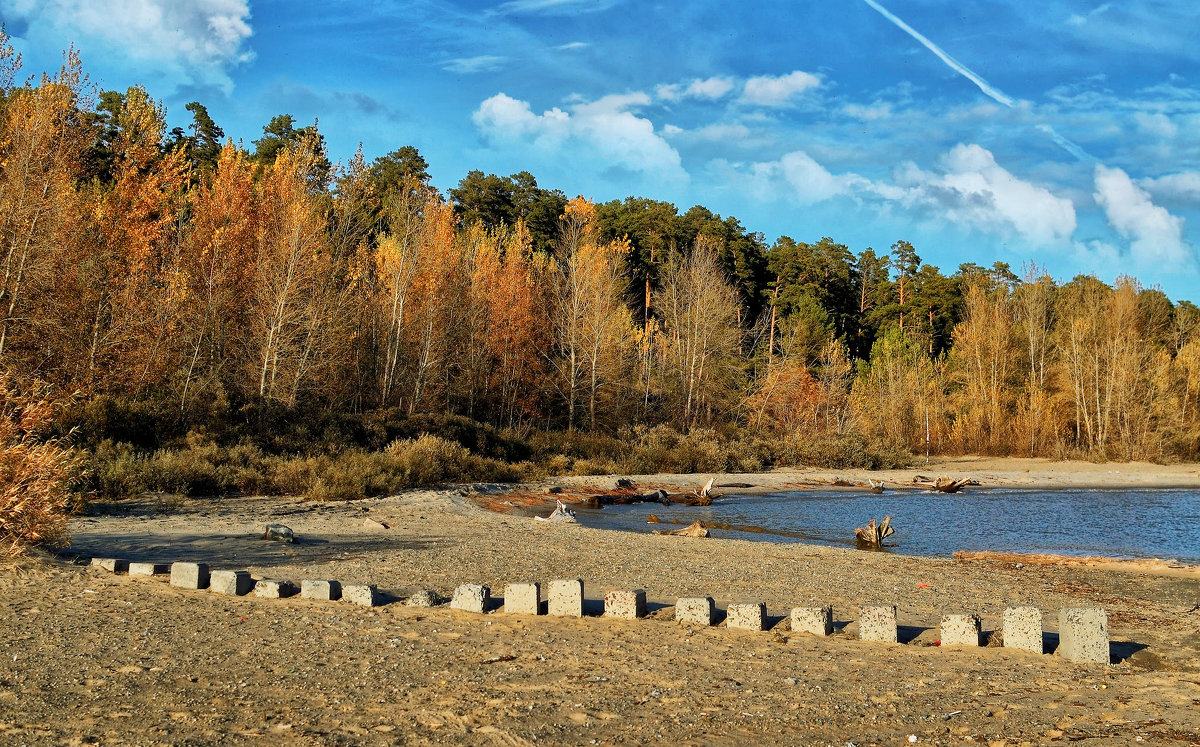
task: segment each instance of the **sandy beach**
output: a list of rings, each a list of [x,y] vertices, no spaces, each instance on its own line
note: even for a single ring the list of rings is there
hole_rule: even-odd
[[[415,491],[385,498],[324,505],[277,498],[138,501],[76,518],[70,554],[29,559],[0,567],[0,692],[0,741],[34,744],[181,744],[298,742],[302,744],[601,744],[773,742],[787,744],[1038,744],[1047,742],[1200,744],[1200,576],[1191,568],[1016,556],[926,558],[807,545],[656,536],[536,522],[527,514],[552,502],[545,488],[557,484],[571,498],[616,486],[614,477],[566,478],[507,489],[496,486]],[[955,459],[892,473],[802,470],[755,475],[720,475],[715,480],[779,489],[874,479],[900,485],[917,474],[975,478],[985,486],[1200,487],[1197,465],[1101,465],[1005,459]],[[133,579],[77,564],[92,556],[159,561],[191,560],[283,579],[325,578],[378,585],[391,603],[371,610],[343,603],[227,597],[172,588],[160,579]],[[459,583],[485,583],[499,597],[506,582],[583,578],[587,605],[582,620],[406,607],[401,600],[422,588],[448,595]],[[1044,612],[1046,655],[995,648],[943,649],[937,644],[942,613],[976,612],[986,634],[997,629],[1005,606],[1034,605]],[[1055,654],[1059,608],[1097,605],[1108,611],[1112,659],[1109,666],[1071,664]],[[712,596],[720,609],[740,600],[766,603],[770,630],[763,632],[679,625],[672,618],[677,597]],[[866,603],[898,606],[900,644],[857,641],[857,609]],[[621,621],[598,617],[606,590],[645,588],[651,613],[645,620]],[[833,604],[836,632],[827,639],[791,631],[786,616],[792,605]],[[639,487],[698,488],[709,476],[634,476]],[[296,531],[297,544],[270,543],[259,537],[266,522],[283,522]]]

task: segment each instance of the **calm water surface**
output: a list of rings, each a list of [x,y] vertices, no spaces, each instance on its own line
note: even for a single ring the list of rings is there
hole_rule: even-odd
[[[955,495],[918,491],[891,491],[878,495],[856,491],[807,491],[755,496],[728,496],[717,499],[711,507],[647,504],[576,511],[580,522],[589,526],[647,533],[656,528],[674,529],[670,524],[647,525],[647,515],[654,513],[665,523],[676,520],[686,525],[699,518],[707,524],[728,524],[733,529],[714,529],[714,536],[780,542],[807,542],[853,546],[853,529],[890,513],[896,533],[885,542],[899,552],[918,555],[948,555],[959,549],[1166,558],[1200,563],[1200,492],[1194,489],[1064,490],[975,489]]]

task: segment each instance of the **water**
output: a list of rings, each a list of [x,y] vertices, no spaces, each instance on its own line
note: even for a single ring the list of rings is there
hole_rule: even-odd
[[[653,503],[577,510],[578,520],[588,526],[647,533],[654,529],[675,529],[699,519],[709,525],[729,525],[731,529],[714,529],[714,536],[777,542],[802,542],[854,546],[853,529],[890,514],[896,531],[884,544],[906,554],[948,556],[958,549],[1092,555],[1133,558],[1170,558],[1200,563],[1200,491],[1189,489],[1059,490],[975,489],[952,495],[919,491],[889,491],[880,495],[856,491],[804,491],[766,495],[722,496],[711,507],[663,506]],[[664,522],[656,525],[646,523],[651,512]]]

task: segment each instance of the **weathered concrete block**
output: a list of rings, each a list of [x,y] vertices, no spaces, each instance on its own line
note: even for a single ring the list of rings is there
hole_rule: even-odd
[[[128,568],[128,573],[132,576],[149,576],[160,575],[169,573],[169,565],[164,563],[138,562],[130,562]]]
[[[341,589],[341,600],[362,606],[373,607],[380,605],[381,598],[376,587],[372,585],[344,585]]]
[[[254,581],[249,573],[244,570],[217,570],[210,573],[210,590],[216,593],[241,596],[249,593],[254,586]]]
[[[944,614],[941,620],[940,631],[940,645],[944,647],[949,646],[971,646],[976,647],[980,646],[981,630],[980,618],[974,614]]]
[[[681,623],[690,623],[708,626],[713,623],[715,605],[712,598],[704,597],[702,598],[681,598],[677,600],[675,608],[675,620]]]
[[[405,602],[406,606],[419,607],[429,607],[438,606],[444,602],[443,598],[436,592],[432,590],[421,590],[411,595]]]
[[[548,597],[548,614],[556,616],[582,617],[583,605],[583,581],[579,579],[558,579],[550,582]]]
[[[1010,607],[1005,610],[1003,618],[1002,631],[1002,639],[1003,647],[1031,651],[1039,654],[1043,653],[1043,640],[1042,613],[1037,607]]]
[[[765,605],[761,603],[738,603],[728,605],[726,616],[726,627],[731,628],[756,631],[762,631],[765,626]]]
[[[255,597],[276,599],[290,597],[296,593],[296,589],[293,583],[289,581],[277,579],[261,579],[255,584],[254,593]]]
[[[536,583],[510,583],[505,585],[504,594],[504,612],[510,614],[539,615],[540,595],[540,586]]]
[[[124,573],[128,572],[129,565],[128,561],[122,559],[106,558],[92,558],[91,565],[113,573]]]
[[[451,609],[480,613],[485,612],[490,596],[490,589],[486,586],[475,584],[463,584],[455,589],[450,605]]]
[[[301,598],[322,601],[332,601],[341,598],[341,585],[337,580],[316,579],[306,579],[301,581]]]
[[[623,619],[637,619],[646,616],[646,592],[641,589],[627,591],[621,590],[610,591],[605,595],[604,606],[604,616]]]
[[[872,607],[861,607],[859,623],[859,638],[864,641],[898,643],[897,615],[896,606],[870,606]]]
[[[1110,645],[1106,612],[1099,608],[1061,608],[1059,615],[1059,634],[1060,640],[1058,652],[1065,659],[1078,663],[1108,664],[1110,660]]]
[[[205,563],[177,562],[171,564],[170,573],[170,585],[181,588],[192,589],[205,589],[209,586],[210,570],[209,565]]]
[[[833,634],[833,615],[832,606],[827,605],[822,607],[796,607],[791,610],[790,621],[792,631],[808,633],[819,636],[827,636]]]

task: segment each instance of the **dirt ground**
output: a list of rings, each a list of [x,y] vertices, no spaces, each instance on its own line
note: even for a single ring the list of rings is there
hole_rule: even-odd
[[[1200,571],[1168,563],[1131,566],[997,556],[954,560],[803,545],[655,536],[536,522],[526,515],[545,485],[502,493],[481,485],[480,491],[432,490],[342,504],[314,504],[275,498],[134,502],[75,519],[69,553],[0,564],[0,744],[645,744],[926,744],[1200,744]],[[1081,667],[1057,657],[992,648],[946,649],[934,645],[942,612],[980,613],[985,631],[995,630],[1006,605],[1033,604],[1044,612],[1047,651],[1054,650],[1059,607],[1103,606],[1110,617],[1112,664]],[[79,563],[92,556],[158,561],[197,560],[273,578],[327,578],[377,584],[390,603],[372,610],[343,603],[230,597],[171,588],[164,580],[115,576]],[[986,484],[1106,484],[1200,485],[1196,466],[1072,465],[1014,460],[946,462],[894,475],[895,483],[919,474],[975,477]],[[588,614],[582,619],[512,616],[498,609],[484,615],[403,605],[403,598],[426,587],[448,595],[458,583],[486,583],[498,597],[506,582],[584,578]],[[712,595],[720,608],[737,601],[764,601],[773,630],[761,633],[680,625],[671,618],[676,597]],[[860,604],[897,604],[901,644],[860,643],[854,621]],[[647,620],[621,621],[598,618],[605,590],[644,587],[651,604]],[[831,602],[838,632],[826,639],[792,632],[785,617],[791,606]],[[767,487],[856,478],[853,473],[800,472],[717,478]],[[258,536],[269,520],[293,527],[297,544],[269,543]],[[575,495],[613,486],[615,477],[557,481]],[[699,485],[698,476],[634,478],[646,487]],[[495,504],[513,513],[486,511],[479,503]]]

